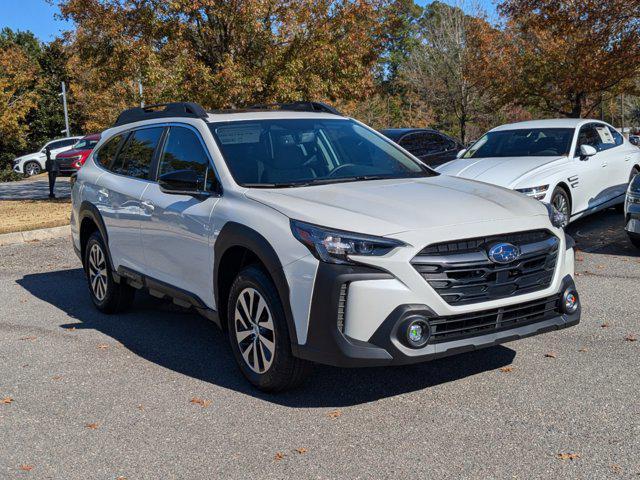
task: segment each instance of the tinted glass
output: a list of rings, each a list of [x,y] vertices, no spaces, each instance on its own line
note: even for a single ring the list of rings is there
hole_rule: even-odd
[[[603,151],[617,146],[615,137],[612,130],[608,126],[601,124],[591,124],[581,127],[578,139],[575,156],[580,156],[580,146],[585,145],[591,146],[598,151]]]
[[[563,156],[569,154],[571,142],[574,134],[574,128],[538,128],[536,129],[521,129],[496,131],[487,133],[471,146],[462,158],[499,157],[521,157],[544,156]]]
[[[94,148],[98,141],[98,139],[82,139],[73,145],[73,149],[81,150],[85,150],[92,149]]]
[[[101,148],[93,154],[94,161],[105,168],[109,168],[117,152],[119,146],[124,135],[116,135],[103,144]]]
[[[451,148],[449,140],[443,136],[436,133],[428,132],[423,132],[419,133],[411,134],[401,140],[400,145],[402,146],[413,154],[419,157],[431,155],[444,152]]]
[[[428,176],[435,174],[416,162],[397,148],[390,140],[350,120],[286,119],[273,120],[243,121],[210,124],[210,128],[236,181],[240,184],[255,187],[281,187],[304,184],[334,183],[347,181]]]
[[[161,127],[136,130],[132,133],[118,155],[118,157],[112,169],[113,173],[144,179],[149,178],[149,172],[154,152],[160,139],[163,129]]]
[[[78,139],[65,139],[67,140],[62,140],[53,142],[47,145],[52,150],[61,148],[69,146],[74,144],[77,140]]]
[[[169,132],[165,148],[161,160],[159,170],[159,176],[172,172],[182,170],[191,170],[197,172],[201,178],[206,190],[212,191],[215,184],[215,175],[211,168],[208,157],[199,139],[195,133],[189,129],[178,127],[172,127]]]
[[[608,127],[614,139],[615,145],[616,146],[622,145],[624,141],[623,137],[618,131],[611,127]]]

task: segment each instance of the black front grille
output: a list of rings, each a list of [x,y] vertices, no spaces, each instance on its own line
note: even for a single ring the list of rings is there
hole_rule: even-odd
[[[537,230],[496,236],[468,239],[431,245],[422,250],[412,261],[414,267],[437,293],[450,305],[461,305],[482,302],[543,290],[549,286],[553,277],[557,261],[559,242],[558,238],[546,230]],[[487,252],[496,243],[510,243],[519,247],[522,255],[515,261],[507,264],[498,264],[491,261]]]
[[[561,314],[559,309],[560,301],[559,296],[553,296],[521,304],[462,315],[435,318],[429,320],[431,331],[429,343],[441,343],[475,336],[488,334],[500,331],[519,327],[555,317]]]

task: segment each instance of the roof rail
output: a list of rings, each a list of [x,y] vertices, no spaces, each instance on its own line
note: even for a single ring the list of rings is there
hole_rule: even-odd
[[[248,107],[251,109],[271,109],[291,111],[310,112],[315,112],[328,113],[342,116],[342,113],[330,105],[320,102],[302,101],[295,102],[280,103],[266,104],[259,104]]]
[[[208,114],[203,107],[196,103],[190,102],[175,102],[150,105],[143,107],[137,107],[125,110],[118,117],[113,126],[117,126],[140,121],[158,118],[177,117],[199,118],[204,119],[208,118]],[[162,109],[159,107],[165,107]]]

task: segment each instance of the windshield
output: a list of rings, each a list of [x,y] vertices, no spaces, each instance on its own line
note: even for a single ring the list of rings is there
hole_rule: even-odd
[[[246,187],[284,187],[342,182],[349,181],[432,176],[436,173],[420,164],[405,154],[387,139],[350,120],[292,119],[273,119],[252,121],[236,121],[210,124],[210,128],[236,182]]]
[[[72,149],[77,150],[84,150],[93,149],[98,142],[100,140],[96,139],[80,139],[77,143],[73,145]]]
[[[535,129],[527,129],[505,130],[490,132],[486,134],[471,146],[462,158],[499,157],[522,157],[545,156],[564,156],[569,154],[571,144],[574,133],[574,128],[539,128]]]

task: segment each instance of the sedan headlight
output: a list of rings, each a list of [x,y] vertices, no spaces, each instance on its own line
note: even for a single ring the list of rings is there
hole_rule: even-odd
[[[515,190],[519,192],[536,199],[540,200],[544,199],[549,188],[549,185],[544,185],[540,186],[528,188],[517,189]]]
[[[545,204],[546,208],[547,208],[550,220],[553,226],[557,228],[564,228],[568,223],[568,216],[556,209],[553,205],[549,204]]]
[[[365,235],[322,227],[291,219],[291,228],[294,236],[309,249],[314,256],[323,262],[338,264],[355,264],[348,257],[349,255],[364,256],[382,256],[396,248],[406,244],[398,240]]]

